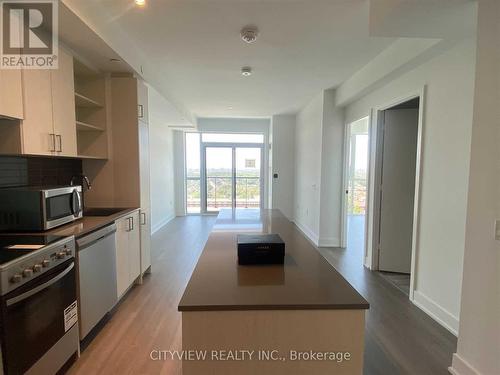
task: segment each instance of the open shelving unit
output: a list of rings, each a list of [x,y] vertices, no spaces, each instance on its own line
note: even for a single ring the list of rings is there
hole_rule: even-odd
[[[96,101],[88,97],[77,92],[75,92],[75,104],[77,107],[84,108],[101,108],[104,106],[102,105]]]
[[[78,154],[82,159],[89,159],[106,160],[108,157],[108,131],[106,101],[106,78],[99,72],[94,70],[78,60],[74,58],[75,98],[76,122]]]
[[[98,126],[90,124],[80,121],[76,121],[77,132],[78,131],[98,131],[103,132],[106,130]]]

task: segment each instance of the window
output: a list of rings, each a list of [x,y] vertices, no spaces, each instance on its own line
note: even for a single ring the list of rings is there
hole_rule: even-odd
[[[263,177],[264,134],[222,133],[185,133],[185,163],[186,213],[193,214],[218,212],[222,208],[258,208],[262,206]]]

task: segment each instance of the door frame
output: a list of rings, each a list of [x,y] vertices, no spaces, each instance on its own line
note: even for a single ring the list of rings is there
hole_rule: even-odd
[[[347,242],[348,234],[348,196],[347,192],[349,188],[349,172],[350,150],[350,131],[352,124],[366,118],[368,122],[368,145],[367,168],[367,186],[365,208],[365,224],[364,229],[365,232],[364,237],[365,241],[364,249],[363,264],[366,264],[367,248],[367,238],[369,195],[370,170],[371,148],[371,138],[372,116],[370,112],[369,114],[349,122],[345,124],[344,131],[343,154],[343,169],[342,182],[343,180],[342,201],[341,234],[341,247],[346,248],[348,244]]]
[[[219,213],[215,211],[207,211],[207,200],[206,165],[206,148],[231,148],[232,152],[232,195],[233,197],[232,208],[235,209],[236,195],[236,148],[256,148],[260,149],[260,154],[261,158],[260,163],[260,209],[263,209],[264,205],[264,159],[265,155],[264,144],[260,143],[244,143],[210,142],[203,142],[200,140],[201,155],[200,153],[201,161],[200,179],[201,195],[201,214],[216,215]]]
[[[414,201],[413,224],[412,237],[410,282],[409,299],[413,302],[416,279],[416,273],[417,269],[416,260],[419,242],[418,242],[420,223],[420,212],[421,208],[420,204],[423,148],[425,101],[426,87],[424,86],[419,90],[412,92],[407,95],[399,97],[385,104],[372,109],[373,118],[371,130],[372,141],[370,143],[371,148],[370,153],[368,205],[367,246],[367,254],[365,266],[373,270],[378,270],[379,254],[380,226],[380,210],[381,180],[382,164],[383,134],[382,134],[385,117],[385,110],[389,109],[397,105],[419,97],[416,167]]]

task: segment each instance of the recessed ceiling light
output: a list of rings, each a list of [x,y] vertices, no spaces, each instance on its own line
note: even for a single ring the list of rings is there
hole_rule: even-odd
[[[146,2],[146,0],[135,0],[135,4],[138,6],[142,7],[145,6]]]
[[[241,74],[244,76],[251,76],[252,74],[252,68],[247,66],[241,69]]]
[[[253,26],[247,26],[242,29],[240,33],[242,40],[249,44],[255,42],[258,36],[258,31],[257,27]]]
[[[114,63],[119,62],[121,62],[121,60],[116,58],[110,58],[109,61]]]

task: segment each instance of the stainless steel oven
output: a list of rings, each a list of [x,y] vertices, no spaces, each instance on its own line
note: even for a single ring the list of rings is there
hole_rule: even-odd
[[[0,189],[0,230],[21,231],[32,231],[47,230],[73,221],[81,218],[83,214],[82,195],[82,186],[59,186],[57,187],[24,187]]]
[[[75,242],[73,237],[67,237],[35,235],[0,236],[0,338],[2,349],[3,371],[7,374],[53,374],[73,362],[78,354],[78,312],[76,286]]]

